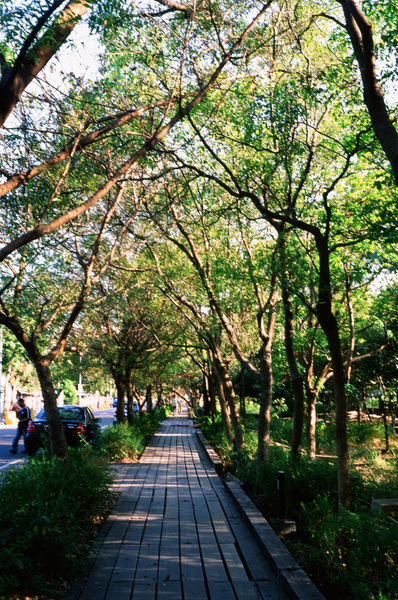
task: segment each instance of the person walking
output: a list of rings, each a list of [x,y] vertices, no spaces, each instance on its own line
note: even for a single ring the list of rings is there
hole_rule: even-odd
[[[17,399],[17,402],[19,409],[17,413],[18,427],[16,435],[12,443],[12,448],[9,452],[13,454],[17,454],[18,443],[20,438],[23,437],[25,442],[26,434],[29,422],[31,418],[31,411],[29,407],[25,404],[25,399],[21,397]],[[26,448],[21,453],[26,453]]]

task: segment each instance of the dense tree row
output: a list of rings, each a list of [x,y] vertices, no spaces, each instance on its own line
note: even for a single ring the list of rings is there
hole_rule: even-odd
[[[317,400],[333,389],[339,468],[340,505],[349,506],[348,454],[346,428],[348,400],[362,401],[368,387],[395,380],[395,265],[398,140],[394,122],[395,98],[382,92],[394,86],[397,12],[394,2],[304,1],[181,4],[167,0],[136,7],[116,3],[56,2],[50,5],[39,1],[3,12],[1,103],[2,136],[1,195],[2,275],[0,323],[18,340],[37,371],[50,427],[53,452],[67,460],[67,451],[57,411],[52,372],[67,351],[88,355],[97,369],[111,372],[119,395],[119,420],[124,420],[124,395],[130,408],[152,386],[162,397],[162,388],[183,381],[188,393],[201,395],[207,412],[213,414],[218,400],[226,433],[239,450],[246,444],[241,416],[244,381],[249,381],[259,402],[258,463],[268,459],[271,407],[283,388],[295,418],[291,453],[299,460],[305,428],[311,457],[316,453],[315,429]],[[72,73],[57,73],[57,87],[46,81],[46,71],[83,19],[99,49],[97,76],[88,81]]]

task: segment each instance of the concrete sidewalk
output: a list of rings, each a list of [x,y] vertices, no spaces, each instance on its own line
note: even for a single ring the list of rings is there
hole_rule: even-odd
[[[288,600],[322,600],[323,597],[298,566],[272,530],[237,484],[231,483],[224,485],[217,474],[206,447],[193,426],[192,420],[183,415],[168,418],[151,440],[138,463],[117,465],[116,487],[121,493],[120,497],[97,538],[86,571],[70,590],[67,600]]]

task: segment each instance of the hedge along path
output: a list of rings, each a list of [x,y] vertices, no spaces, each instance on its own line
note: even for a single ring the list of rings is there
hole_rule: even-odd
[[[218,476],[190,419],[184,414],[167,418],[150,441],[138,463],[118,465],[116,485],[121,494],[99,535],[85,575],[70,589],[68,600],[283,600],[297,596],[285,592],[244,520],[236,504]]]

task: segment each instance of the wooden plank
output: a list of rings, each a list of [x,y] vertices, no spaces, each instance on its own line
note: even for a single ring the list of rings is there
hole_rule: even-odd
[[[271,580],[257,581],[256,580],[255,584],[260,595],[261,600],[286,600],[286,594],[279,583],[274,579]]]
[[[124,540],[124,544],[140,544],[142,539],[143,534],[146,522],[146,520],[142,518],[142,519],[133,519],[129,523],[125,536]]]
[[[217,544],[208,544],[204,545],[200,544],[200,549],[207,583],[214,582],[228,582],[229,580],[228,574],[226,570],[219,550]]]
[[[292,600],[325,600],[323,595],[319,591],[310,580],[306,574],[300,569],[292,571],[286,570],[281,571],[280,574],[279,579],[282,586],[288,594],[289,598]]]
[[[205,585],[204,580],[185,580],[183,577],[182,582],[183,592],[183,596],[184,600],[206,600],[208,597],[207,591]]]
[[[79,600],[93,600],[94,597],[97,600],[101,600],[105,598],[108,585],[119,550],[118,546],[114,545],[108,545],[101,548],[90,573],[79,596]]]
[[[198,545],[194,543],[190,544],[182,544],[180,548],[181,574],[183,580],[194,582],[195,581],[203,581],[205,577],[202,562],[200,551]]]
[[[131,600],[155,600],[156,596],[156,587],[155,582],[151,581],[146,582],[140,581],[134,581],[132,588]]]
[[[130,600],[131,593],[132,587],[132,582],[125,581],[121,582],[110,582],[105,598],[105,600]]]
[[[229,581],[212,581],[208,583],[209,595],[209,600],[236,600],[236,596],[233,590],[232,586]]]
[[[120,549],[111,576],[111,582],[116,582],[131,581],[134,579],[139,553],[139,545],[123,544]]]
[[[242,563],[241,559],[234,544],[223,544],[219,547],[221,548],[222,556],[226,565],[231,581],[248,581],[248,577],[245,568]]]
[[[178,520],[170,521],[164,521],[161,537],[158,576],[158,592],[165,581],[181,581],[180,557],[179,544],[179,525]]]
[[[261,595],[254,581],[245,580],[247,581],[237,580],[239,581],[233,581],[232,584],[235,593],[238,599],[247,600],[262,600]]]
[[[140,551],[136,569],[135,582],[146,584],[154,585],[154,589],[156,589],[157,576],[159,560],[159,543],[146,544],[142,543],[140,547]]]
[[[157,600],[183,600],[182,589],[182,585],[181,580],[172,581],[167,580],[160,583],[157,590]]]

